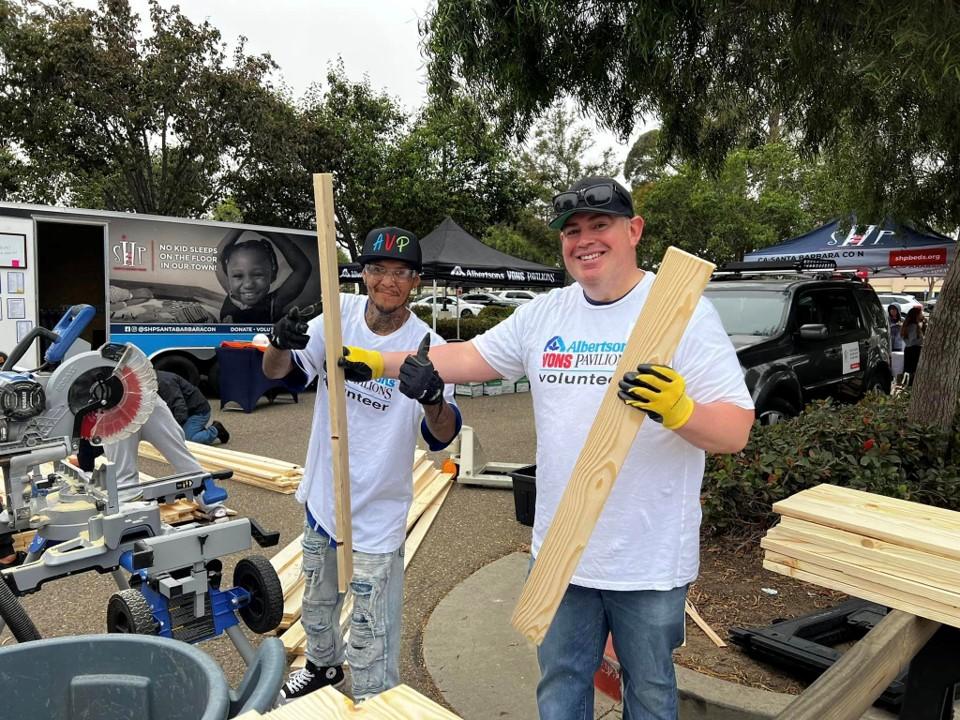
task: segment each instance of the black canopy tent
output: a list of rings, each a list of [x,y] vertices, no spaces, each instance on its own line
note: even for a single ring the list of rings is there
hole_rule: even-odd
[[[420,240],[423,259],[422,279],[457,286],[471,286],[543,288],[561,287],[564,282],[564,270],[550,267],[511,256],[488,246],[475,238],[447,216],[434,230]],[[339,265],[341,282],[360,282],[360,266],[354,263]]]

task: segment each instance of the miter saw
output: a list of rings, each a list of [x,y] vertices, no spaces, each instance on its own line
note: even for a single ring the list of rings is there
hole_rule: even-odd
[[[226,632],[248,662],[255,652],[237,626],[236,610],[252,630],[262,633],[274,629],[282,618],[283,598],[279,580],[270,562],[261,556],[248,556],[239,562],[233,576],[237,587],[220,591],[221,556],[250,549],[252,537],[262,546],[277,544],[278,533],[266,533],[251,518],[172,527],[161,522],[159,503],[202,495],[207,504],[224,500],[227,494],[213,482],[232,473],[181,473],[138,485],[138,502],[121,502],[114,467],[109,462],[89,474],[66,463],[75,438],[96,445],[123,440],[139,430],[151,415],[156,397],[156,379],[150,360],[133,345],[108,344],[97,350],[66,357],[68,350],[95,312],[90,305],[73,306],[52,331],[37,327],[18,344],[0,371],[0,465],[3,477],[0,536],[35,528],[36,534],[23,565],[0,571],[0,630],[6,620],[18,641],[40,637],[14,596],[34,592],[47,581],[90,570],[111,572],[122,590],[112,596],[108,609],[109,631],[158,634],[194,642]],[[29,371],[13,370],[37,336],[52,341],[40,368]],[[44,463],[56,463],[53,473],[40,471]],[[122,570],[132,573],[129,582]]]

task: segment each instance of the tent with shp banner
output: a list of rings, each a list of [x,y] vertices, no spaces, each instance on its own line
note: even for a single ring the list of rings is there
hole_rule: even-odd
[[[879,225],[856,225],[838,219],[800,236],[744,255],[744,261],[789,261],[807,258],[834,259],[838,270],[865,270],[870,277],[942,277],[956,256],[956,241],[929,230],[923,231],[889,220]]]
[[[420,239],[423,266],[422,279],[458,286],[546,288],[559,287],[564,284],[564,269],[553,268],[511,256],[486,245],[472,236],[448,216],[431,232]],[[356,263],[339,265],[339,282],[360,282],[360,266]]]

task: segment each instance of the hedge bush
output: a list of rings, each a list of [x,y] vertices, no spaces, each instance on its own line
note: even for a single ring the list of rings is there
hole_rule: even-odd
[[[777,517],[771,508],[772,503],[819,483],[829,483],[960,511],[960,422],[950,432],[906,421],[908,397],[904,393],[895,398],[873,392],[857,405],[838,405],[826,400],[811,404],[799,417],[773,426],[762,427],[755,425],[748,445],[740,454],[708,456],[702,494],[704,527],[719,533],[756,533],[773,525]]]
[[[469,340],[476,336],[481,334],[495,325],[511,314],[515,308],[505,307],[488,307],[482,309],[478,316],[472,317],[462,317],[460,321],[460,340]],[[456,318],[439,318],[437,322],[437,333],[446,340],[457,339],[457,333]],[[414,307],[410,310],[427,324],[432,326],[431,309],[423,307]]]

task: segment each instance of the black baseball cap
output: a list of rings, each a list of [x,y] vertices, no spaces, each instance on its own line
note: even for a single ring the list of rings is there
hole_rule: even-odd
[[[550,228],[560,230],[570,216],[579,212],[600,213],[631,218],[635,215],[631,195],[619,182],[609,177],[592,176],[581,179],[567,190],[554,196],[553,205],[556,215],[549,225]]]
[[[420,272],[422,268],[421,248],[417,236],[411,231],[392,226],[373,229],[367,235],[362,247],[362,251],[357,260],[362,266],[376,259],[386,259],[402,261],[412,266],[416,271]]]

